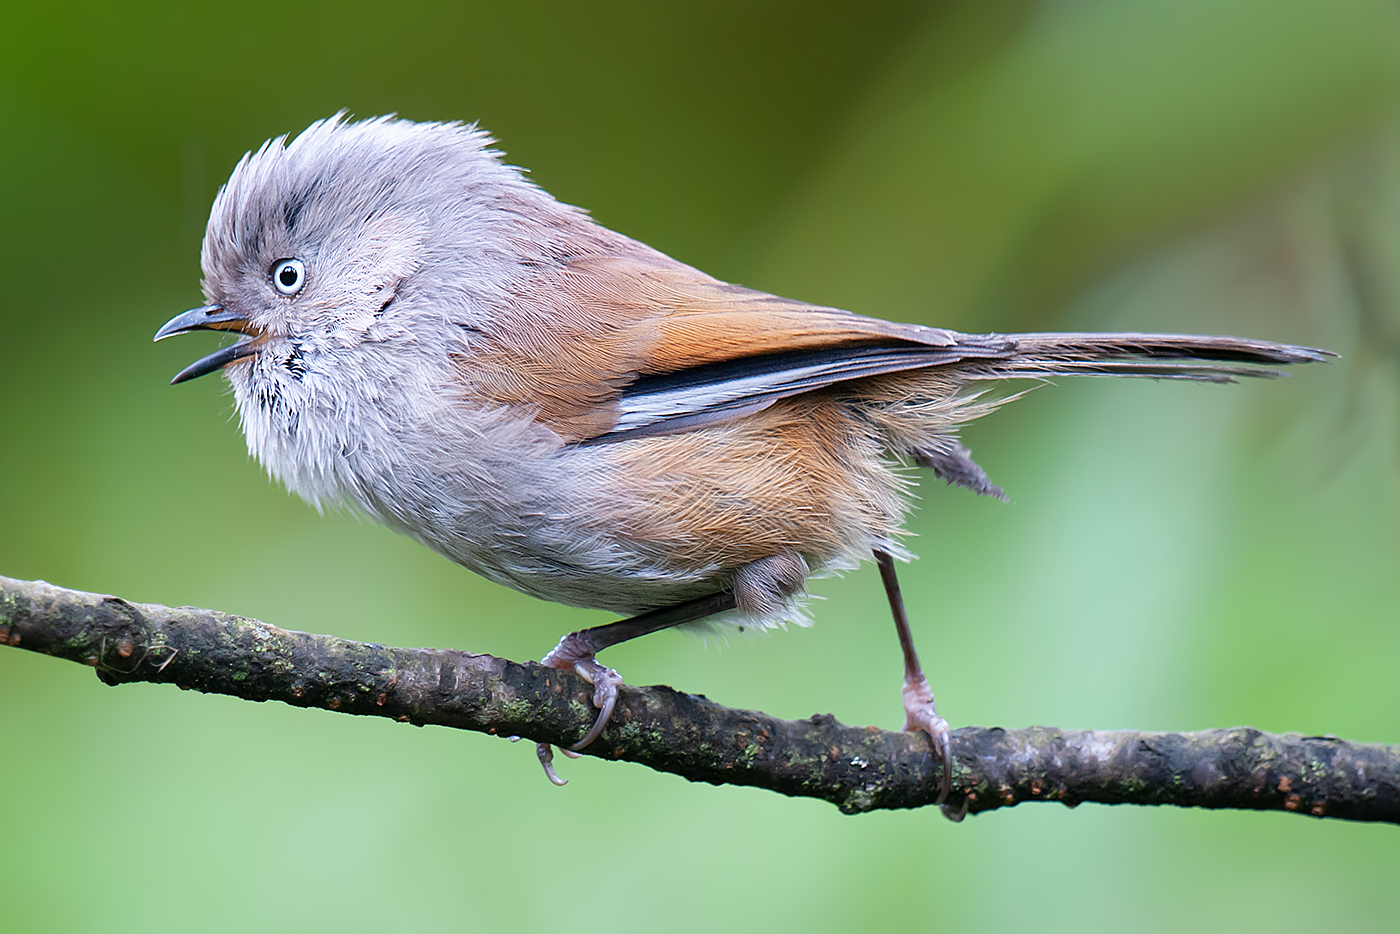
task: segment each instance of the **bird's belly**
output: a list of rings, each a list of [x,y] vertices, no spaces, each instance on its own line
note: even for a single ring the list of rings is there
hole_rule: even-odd
[[[736,571],[755,561],[791,551],[802,555],[813,570],[852,566],[874,548],[893,549],[905,508],[901,482],[885,458],[879,439],[855,430],[838,408],[822,401],[796,399],[730,423],[687,432],[588,446],[559,446],[513,422],[475,433],[469,446],[447,437],[428,449],[406,452],[389,469],[363,479],[358,498],[368,513],[487,578],[543,599],[622,613],[637,613],[726,589]]]
[[[841,409],[823,398],[790,400],[734,422],[693,431],[590,446],[563,447],[541,464],[542,474],[517,492],[516,527],[488,548],[456,559],[486,576],[545,599],[624,612],[639,612],[725,589],[739,568],[780,553],[800,553],[814,571],[852,566],[876,548],[900,551],[896,540],[906,507],[902,484],[874,433],[862,432]]]

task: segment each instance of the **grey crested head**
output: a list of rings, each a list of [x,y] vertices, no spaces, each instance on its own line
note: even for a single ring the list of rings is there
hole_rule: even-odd
[[[232,330],[243,335],[240,341],[198,361],[176,376],[175,383],[224,368],[232,386],[250,451],[278,478],[313,503],[361,498],[362,471],[347,469],[347,451],[365,449],[364,437],[389,438],[414,421],[452,384],[451,360],[464,339],[514,286],[518,270],[531,266],[533,253],[556,251],[569,230],[593,226],[579,210],[558,203],[502,161],[484,131],[459,123],[417,123],[385,116],[353,123],[342,114],[312,124],[297,137],[272,139],[240,160],[213,204],[200,255],[206,305],[179,316],[160,330],[156,339],[196,329]]]

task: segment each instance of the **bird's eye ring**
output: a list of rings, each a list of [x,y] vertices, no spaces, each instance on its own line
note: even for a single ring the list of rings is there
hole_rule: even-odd
[[[306,272],[304,264],[299,260],[294,258],[280,259],[273,264],[270,273],[270,278],[275,289],[280,293],[287,296],[295,295],[303,288],[306,278]]]

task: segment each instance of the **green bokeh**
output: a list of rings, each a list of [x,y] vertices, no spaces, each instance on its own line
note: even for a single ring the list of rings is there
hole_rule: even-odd
[[[538,658],[563,633],[607,618],[508,593],[385,531],[345,515],[320,515],[270,484],[245,452],[225,387],[214,378],[171,389],[164,382],[213,339],[149,343],[160,322],[199,301],[197,251],[203,216],[220,181],[246,148],[335,111],[481,121],[541,184],[611,225],[729,280],[877,315],[971,329],[1109,328],[1230,332],[1331,346],[1344,360],[1279,382],[1225,388],[1090,380],[1043,388],[969,431],[969,440],[1014,506],[926,485],[904,586],[941,706],[955,724],[1191,729],[1238,724],[1400,742],[1400,12],[1379,0],[1129,0],[983,3],[931,4],[470,4],[5,5],[0,14],[0,573],[156,602],[209,606],[338,636]],[[1266,814],[1029,805],[951,825],[932,811],[842,817],[832,807],[585,759],[562,763],[571,785],[549,787],[529,750],[487,737],[137,686],[109,689],[71,663],[0,649],[1,930],[518,930],[741,929],[1394,930],[1400,849],[1395,829]],[[669,632],[609,652],[624,675],[795,718],[830,711],[846,722],[897,725],[899,657],[873,573],[815,583],[817,626],[718,646]]]

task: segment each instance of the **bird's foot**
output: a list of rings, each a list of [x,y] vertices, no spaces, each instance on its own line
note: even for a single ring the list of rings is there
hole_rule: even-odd
[[[951,758],[951,732],[946,720],[937,713],[933,694],[926,678],[920,675],[915,680],[907,677],[901,694],[906,715],[904,727],[905,731],[926,732],[930,737],[935,757],[942,761],[942,787],[935,803],[944,809],[945,816],[959,820],[949,813],[945,802],[951,790],[952,763]]]
[[[591,651],[577,644],[579,632],[563,638],[558,645],[542,659],[541,664],[555,669],[574,671],[594,686],[593,703],[599,713],[593,725],[584,737],[570,747],[560,749],[567,757],[578,758],[578,751],[586,747],[598,737],[609,722],[618,697],[618,689],[624,683],[617,671],[599,663]],[[567,781],[558,777],[552,766],[553,750],[550,744],[538,743],[537,753],[547,776],[555,785],[564,785]]]
[[[601,733],[609,722],[618,697],[619,688],[624,682],[616,670],[605,666],[591,656],[573,663],[570,668],[594,686],[593,703],[599,713],[593,725],[583,738],[564,751],[568,754],[575,753],[591,744]],[[564,665],[551,665],[550,667],[564,668]],[[548,656],[543,664],[549,665]]]

